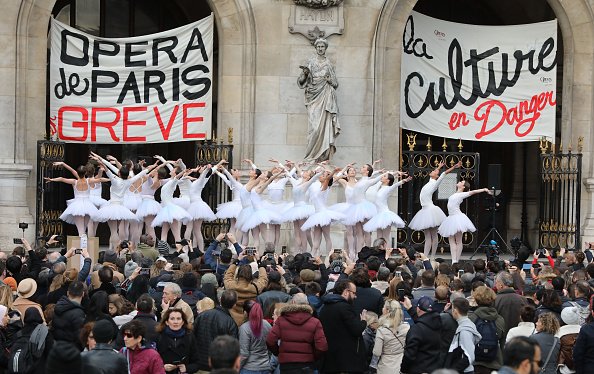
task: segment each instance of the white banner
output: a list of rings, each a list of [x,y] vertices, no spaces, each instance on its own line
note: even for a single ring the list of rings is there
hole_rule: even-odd
[[[401,127],[407,129],[440,137],[471,140],[502,142],[535,141],[544,136],[554,142],[555,133],[557,20],[532,24],[509,26],[481,26],[446,22],[413,11],[407,22],[403,37],[403,49],[401,69]]]
[[[210,138],[212,99],[213,15],[201,20],[178,28],[155,34],[136,37],[112,39],[95,37],[77,30],[52,19],[50,35],[51,41],[50,80],[50,124],[52,133],[57,133],[59,139],[66,142],[95,143],[152,143],[186,141]]]

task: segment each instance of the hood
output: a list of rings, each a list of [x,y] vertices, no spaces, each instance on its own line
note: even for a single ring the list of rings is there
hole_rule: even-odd
[[[81,305],[76,304],[69,300],[67,296],[61,296],[63,297],[58,300],[54,309],[54,313],[57,315],[62,315],[73,309],[80,309],[84,311],[84,310]]]
[[[302,325],[308,321],[312,316],[313,310],[309,305],[299,304],[290,304],[281,308],[281,315],[291,323],[295,325]]]
[[[439,313],[435,312],[428,312],[417,319],[416,323],[421,324],[423,324],[427,326],[431,329],[437,331],[441,330],[442,326],[441,318]]]
[[[464,318],[458,321],[458,327],[456,331],[456,333],[458,333],[462,331],[467,331],[473,334],[473,339],[475,344],[479,342],[482,337],[479,332],[478,332],[474,323],[468,318]]]
[[[346,302],[346,301],[341,295],[333,294],[330,294],[323,296],[322,300],[324,304],[332,304],[340,302]]]
[[[480,307],[475,310],[475,315],[480,318],[482,319],[489,320],[496,320],[499,315],[498,316],[497,310],[493,307]]]

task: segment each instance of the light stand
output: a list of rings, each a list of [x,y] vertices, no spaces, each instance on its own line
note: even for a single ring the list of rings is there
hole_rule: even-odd
[[[493,193],[492,198],[492,203],[490,208],[487,209],[490,211],[490,229],[487,233],[483,239],[479,244],[469,259],[472,259],[477,253],[485,244],[488,239],[489,241],[499,239],[498,243],[502,243],[502,248],[504,248],[509,254],[513,255],[513,252],[512,252],[495,225],[495,214],[497,210],[498,206],[496,199],[496,191],[494,186],[491,189]]]

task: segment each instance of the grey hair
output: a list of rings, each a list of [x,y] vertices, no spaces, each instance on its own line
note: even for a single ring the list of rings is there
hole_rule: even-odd
[[[374,240],[372,244],[373,247],[376,248],[382,245],[386,245],[387,243],[387,241],[383,238],[378,238]]]
[[[466,298],[463,292],[457,291],[455,291],[451,293],[450,298],[450,302],[453,302],[455,299],[460,298]]]
[[[307,296],[303,293],[298,293],[294,295],[291,301],[291,304],[304,304],[308,305],[309,303],[307,299]]]
[[[52,266],[52,270],[54,274],[62,274],[65,272],[66,268],[66,264],[63,262],[57,262]]]
[[[164,290],[166,288],[170,289],[172,293],[176,296],[180,297],[182,295],[182,291],[180,287],[177,283],[171,282],[166,282],[164,286]]]
[[[513,278],[511,274],[505,271],[502,271],[497,274],[495,281],[500,283],[507,287],[513,287],[514,283]]]

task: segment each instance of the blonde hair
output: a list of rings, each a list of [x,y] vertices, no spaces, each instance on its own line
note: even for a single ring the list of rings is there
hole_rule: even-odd
[[[378,316],[375,312],[369,311],[366,312],[365,321],[367,322],[367,326],[371,327],[373,330],[377,329],[377,328],[379,324],[379,320]]]
[[[403,320],[403,313],[400,302],[397,300],[387,300],[384,305],[385,313],[380,317],[379,321],[379,325],[389,329],[396,334],[396,332]]]
[[[49,292],[55,291],[60,288],[64,285],[70,283],[78,278],[78,270],[75,268],[71,268],[66,270],[63,274],[57,274],[52,281],[49,288]]]
[[[215,307],[214,301],[208,297],[206,297],[198,301],[197,307],[199,312],[201,313],[208,310],[214,309]]]
[[[167,262],[156,260],[152,266],[150,270],[150,276],[151,278],[159,276],[162,270],[164,270],[165,266],[166,266]]]
[[[7,310],[12,310],[14,297],[13,292],[11,287],[5,284],[1,284],[3,285],[0,285],[0,304],[5,306],[9,309]]]
[[[440,274],[436,277],[435,282],[435,287],[444,286],[449,288],[450,282],[450,277],[444,274]]]
[[[540,331],[548,333],[554,335],[558,332],[560,328],[560,324],[556,316],[552,313],[548,312],[549,313],[544,313],[539,316],[537,320],[541,322],[542,328]]]
[[[482,306],[492,306],[496,298],[495,292],[491,289],[485,286],[481,286],[472,291],[472,295],[479,307]]]

